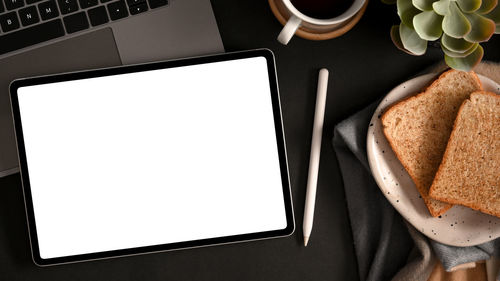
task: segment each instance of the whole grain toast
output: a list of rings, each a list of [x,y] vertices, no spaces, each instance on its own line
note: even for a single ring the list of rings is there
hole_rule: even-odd
[[[397,157],[405,168],[414,182],[432,216],[440,216],[453,205],[430,198],[428,192],[442,159],[459,108],[463,101],[467,99],[472,92],[482,90],[481,82],[474,72],[465,72],[454,70],[448,70],[442,74],[423,92],[399,102],[388,109],[382,116],[383,131]]]
[[[483,91],[471,93],[470,99],[466,100],[461,106],[442,161],[436,174],[429,193],[432,198],[455,204],[460,204],[495,216],[500,217],[500,95]]]

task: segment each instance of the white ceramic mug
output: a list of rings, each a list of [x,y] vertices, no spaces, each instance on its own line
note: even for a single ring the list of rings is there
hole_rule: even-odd
[[[312,30],[319,33],[324,33],[332,31],[342,26],[347,21],[353,17],[363,6],[366,0],[354,0],[351,6],[342,14],[333,18],[327,19],[319,19],[310,17],[302,13],[294,7],[290,0],[276,0],[275,2],[280,10],[284,10],[288,14],[289,18],[287,22],[284,26],[277,39],[281,43],[285,45],[288,43],[295,33],[297,29],[301,26],[309,30]]]

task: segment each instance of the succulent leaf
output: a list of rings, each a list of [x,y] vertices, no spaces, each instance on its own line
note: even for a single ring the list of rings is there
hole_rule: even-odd
[[[422,11],[432,11],[433,7],[432,5],[435,0],[412,0],[412,4],[418,9]]]
[[[414,7],[411,0],[397,0],[397,12],[402,22],[403,23],[408,26],[408,27],[413,28],[413,17],[417,14],[421,12],[421,11]]]
[[[479,43],[473,43],[473,44],[472,48],[471,48],[465,52],[455,52],[448,49],[444,46],[441,46],[444,53],[450,57],[455,58],[462,58],[466,57],[475,51],[476,49],[479,45]]]
[[[449,36],[445,34],[441,37],[441,42],[442,46],[443,46],[449,50],[455,52],[463,53],[469,50],[473,47],[474,43],[466,41],[466,40],[459,38],[461,39],[454,38]]]
[[[449,12],[449,8],[451,0],[439,0],[441,1],[434,2],[432,6],[433,6],[433,10],[438,14],[443,16],[447,14]]]
[[[399,27],[399,33],[401,40],[402,43],[405,49],[415,55],[423,55],[426,51],[427,45],[427,41],[423,39],[417,34],[415,30],[407,26],[403,23],[401,23]]]
[[[498,24],[497,23],[496,28],[494,33],[496,34],[500,34],[500,24]]]
[[[498,5],[492,10],[488,13],[484,15],[485,17],[490,19],[494,21],[496,25],[499,25],[500,23],[500,5],[496,4]]]
[[[482,1],[480,0],[456,0],[457,3],[461,10],[466,13],[471,13],[479,9],[481,5]]]
[[[421,38],[430,41],[436,40],[440,38],[442,34],[442,26],[443,16],[438,15],[433,11],[425,11],[420,13],[413,18],[413,25],[416,32]]]
[[[399,25],[394,25],[391,27],[390,34],[391,39],[396,47],[401,50],[406,51],[402,43],[401,39],[399,35]]]
[[[496,28],[494,20],[489,19],[477,14],[465,14],[472,26],[471,30],[468,34],[464,36],[464,39],[470,42],[481,42],[488,41],[494,33]]]
[[[442,24],[442,28],[445,33],[450,36],[456,38],[461,38],[470,32],[471,28],[471,24],[468,20],[460,10],[456,3],[452,1],[450,4],[450,8],[449,12],[444,17]]]
[[[399,32],[399,25],[395,25],[391,27],[391,31],[390,34],[392,40],[394,44],[399,50],[403,51],[408,54],[412,55],[416,55],[412,53],[404,48]]]
[[[467,56],[463,58],[454,58],[449,56],[445,54],[445,61],[447,65],[455,69],[465,71],[469,71],[475,67],[481,60],[485,51],[483,49],[479,44],[472,53]]]
[[[497,6],[498,2],[498,0],[482,0],[482,2],[481,7],[475,12],[481,14],[486,14],[490,12]]]

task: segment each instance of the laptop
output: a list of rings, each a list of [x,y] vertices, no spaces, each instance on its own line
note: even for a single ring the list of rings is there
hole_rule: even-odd
[[[0,177],[19,172],[18,159],[8,91],[10,82],[18,78],[105,67],[140,63],[224,52],[224,50],[211,5],[210,0],[0,0]]]

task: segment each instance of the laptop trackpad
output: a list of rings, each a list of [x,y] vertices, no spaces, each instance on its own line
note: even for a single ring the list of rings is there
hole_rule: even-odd
[[[121,65],[121,61],[119,55],[111,28],[106,28],[97,31],[29,51],[0,60],[0,104],[0,177],[16,172],[18,166],[18,162],[14,132],[12,121],[8,87],[11,81],[18,78],[89,69]]]

